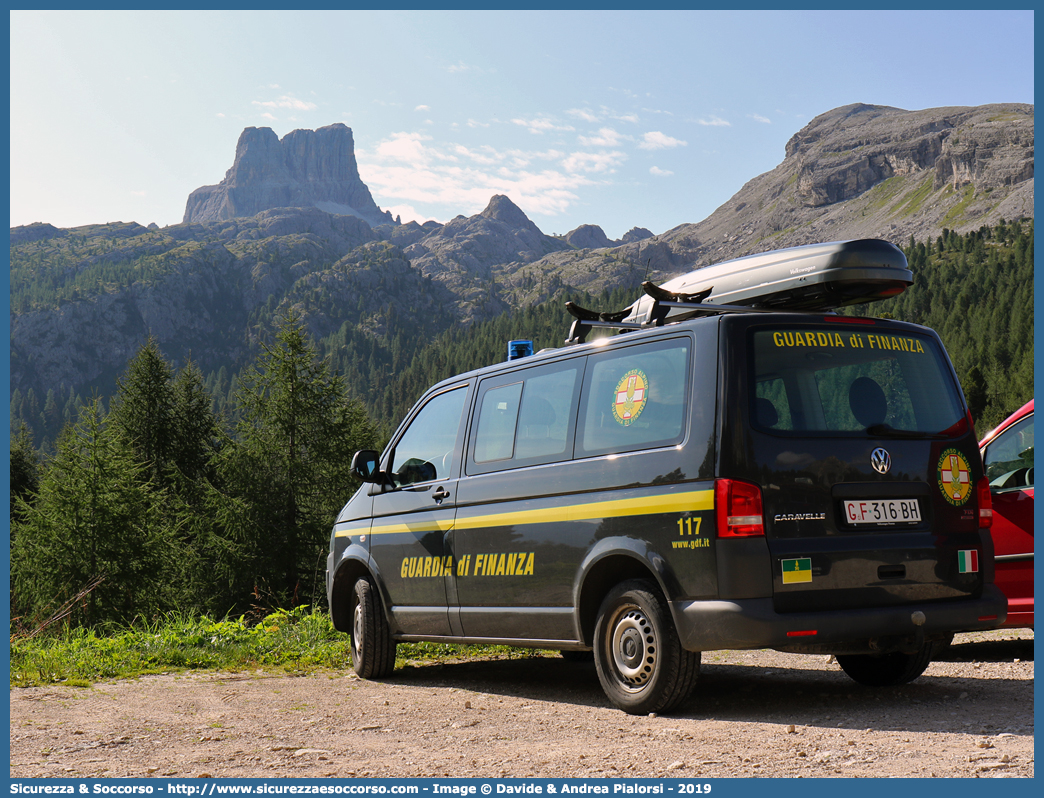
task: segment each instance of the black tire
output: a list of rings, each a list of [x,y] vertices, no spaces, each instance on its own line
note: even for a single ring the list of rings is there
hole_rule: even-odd
[[[596,622],[594,656],[597,671],[602,688],[613,704],[629,714],[640,715],[671,710],[689,697],[698,677],[701,653],[688,651],[682,648],[666,602],[655,584],[645,580],[630,580],[615,587],[602,602]]]
[[[350,648],[353,668],[360,677],[366,679],[377,679],[391,675],[395,664],[396,644],[392,637],[377,588],[368,578],[360,578],[355,584],[353,593],[351,643]]]
[[[874,687],[896,686],[908,683],[919,677],[926,669],[932,660],[936,647],[934,643],[925,643],[914,655],[897,652],[881,655],[836,655],[837,662],[848,676],[862,685]]]

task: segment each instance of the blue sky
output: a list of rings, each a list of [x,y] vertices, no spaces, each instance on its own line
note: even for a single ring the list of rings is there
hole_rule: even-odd
[[[245,126],[268,126],[280,135],[342,121],[353,129],[360,172],[379,206],[407,219],[443,221],[481,211],[494,193],[508,194],[545,233],[565,233],[584,223],[599,224],[612,239],[639,225],[659,234],[679,224],[703,220],[751,179],[782,162],[786,141],[817,115],[856,101],[912,109],[1033,101],[1033,13],[1029,11],[550,11],[80,12],[11,12],[11,226],[40,221],[63,227],[120,220],[165,225],[180,223],[190,191],[219,182],[233,162],[236,143]]]

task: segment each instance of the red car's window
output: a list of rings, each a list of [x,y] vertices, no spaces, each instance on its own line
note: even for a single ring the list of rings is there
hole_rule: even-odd
[[[996,490],[1031,487],[1034,483],[1033,466],[1033,416],[1030,415],[1003,432],[991,443],[986,447],[983,458],[987,477],[992,488]]]

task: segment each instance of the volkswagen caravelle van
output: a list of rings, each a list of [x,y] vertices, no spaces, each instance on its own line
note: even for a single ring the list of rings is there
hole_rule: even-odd
[[[937,334],[925,327],[877,318],[836,315],[830,308],[895,294],[913,280],[901,251],[882,241],[856,241],[783,250],[704,269],[660,286],[646,285],[646,297],[621,313],[599,313],[578,308],[568,345],[453,377],[432,387],[409,413],[383,453],[359,451],[352,468],[365,483],[336,518],[326,579],[334,626],[350,634],[353,666],[364,679],[389,675],[398,641],[491,643],[592,653],[601,684],[613,704],[632,714],[669,711],[690,696],[704,650],[765,648],[834,656],[847,675],[866,685],[897,685],[923,673],[936,643],[957,630],[991,629],[1004,621],[1006,601],[994,584],[990,497],[971,421],[957,378]],[[615,334],[587,342],[588,333],[602,326]]]

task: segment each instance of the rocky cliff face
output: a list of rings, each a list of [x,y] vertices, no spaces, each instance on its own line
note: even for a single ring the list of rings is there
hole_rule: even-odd
[[[703,222],[681,226],[659,237],[684,259],[704,264],[775,248],[846,238],[876,237],[904,246],[912,236],[918,240],[933,239],[946,227],[963,233],[1006,219],[1033,217],[1034,173],[1034,107],[1027,104],[1006,104],[907,111],[895,108],[855,104],[820,115],[790,139],[779,167],[748,182],[737,194]]]
[[[391,215],[379,209],[359,175],[354,152],[354,141],[351,129],[342,124],[335,124],[315,130],[295,130],[280,140],[270,128],[246,128],[240,136],[233,165],[219,185],[199,187],[188,197],[184,223],[221,221],[239,217],[249,217],[266,210],[287,207],[317,207],[330,213],[358,216],[372,225],[392,222]]]

